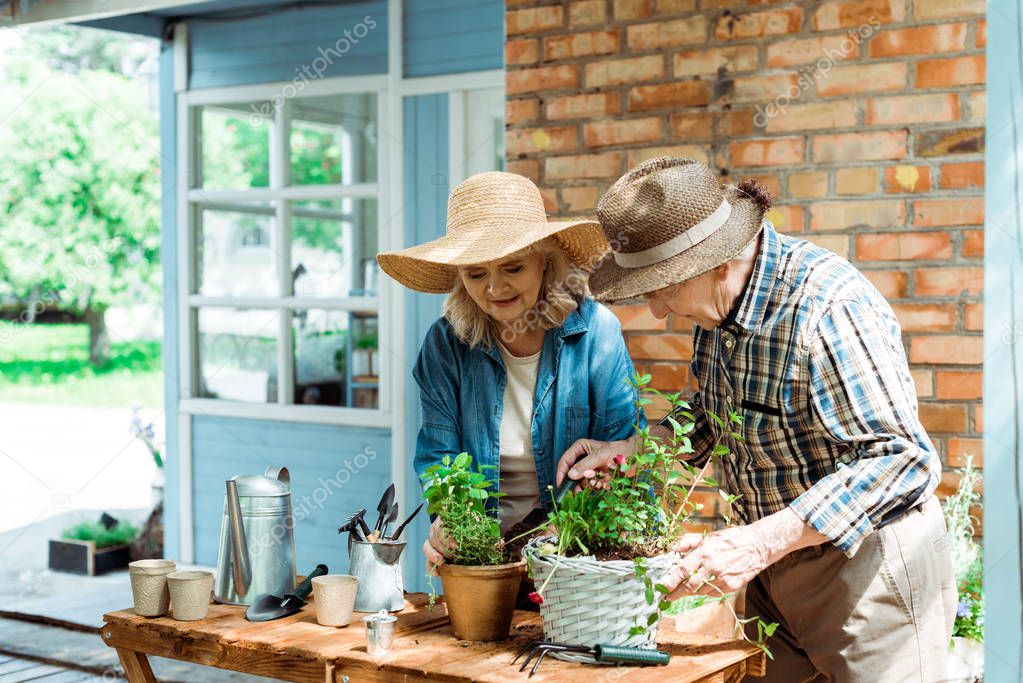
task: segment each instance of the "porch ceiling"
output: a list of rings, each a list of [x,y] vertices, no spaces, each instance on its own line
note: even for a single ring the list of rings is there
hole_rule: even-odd
[[[107,21],[130,17],[147,21],[134,23],[139,26],[165,21],[170,18],[205,17],[210,18],[214,15],[243,16],[277,7],[340,5],[351,4],[357,0],[216,0],[206,2],[197,2],[189,0],[0,0],[0,24],[14,25],[76,23],[90,24],[102,27]]]

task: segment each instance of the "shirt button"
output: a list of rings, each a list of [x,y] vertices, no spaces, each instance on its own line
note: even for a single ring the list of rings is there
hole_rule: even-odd
[[[732,404],[733,403],[733,399],[732,396],[728,395],[730,396],[726,396],[726,401],[728,404]]]
[[[733,341],[730,339],[726,339],[724,343],[726,347],[730,349],[733,345]]]

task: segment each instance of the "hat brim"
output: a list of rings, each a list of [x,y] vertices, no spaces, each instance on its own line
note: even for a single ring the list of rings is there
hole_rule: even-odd
[[[414,290],[427,293],[445,293],[453,290],[458,267],[488,262],[506,257],[548,237],[555,237],[573,265],[589,272],[595,268],[609,248],[606,238],[597,221],[572,221],[565,222],[525,223],[515,226],[502,226],[501,230],[467,236],[447,235],[432,241],[402,250],[377,254],[377,260],[382,270],[403,285]]]
[[[727,222],[709,237],[684,252],[652,265],[638,268],[628,268],[620,266],[609,252],[591,276],[589,282],[590,290],[596,300],[610,302],[637,297],[671,285],[687,281],[719,266],[740,254],[761,230],[765,212],[752,200],[738,193],[734,187],[725,187],[725,195],[732,207],[732,212]]]

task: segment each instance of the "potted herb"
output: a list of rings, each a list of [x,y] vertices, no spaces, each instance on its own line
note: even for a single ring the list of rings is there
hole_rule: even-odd
[[[130,543],[138,535],[138,530],[128,522],[121,522],[104,513],[99,522],[91,523],[83,522],[63,531],[61,539],[49,541],[49,566],[51,570],[78,574],[95,575],[126,567],[131,560],[130,551]]]
[[[958,601],[949,656],[949,680],[968,683],[983,680],[984,662],[983,640],[984,636],[983,558],[981,545],[976,542],[972,508],[982,506],[981,495],[978,491],[982,475],[973,465],[971,457],[967,457],[965,467],[959,470],[961,477],[956,492],[944,502],[944,512],[958,593]]]
[[[697,420],[679,394],[664,394],[647,388],[651,375],[635,375],[629,383],[638,389],[637,412],[653,401],[647,395],[657,395],[672,405],[671,424],[675,437],[667,442],[652,436],[647,427],[634,426],[641,438],[636,454],[620,454],[600,484],[569,492],[532,533],[541,532],[550,525],[556,528],[556,536],[541,535],[529,541],[523,551],[538,587],[530,599],[539,604],[546,638],[557,642],[598,643],[653,648],[660,618],[673,604],[666,599],[670,591],[663,582],[681,558],[672,550],[684,533],[694,513],[702,507],[691,498],[697,486],[719,486],[706,474],[712,462],[730,452],[721,442],[714,445],[709,461],[699,470],[681,458],[694,452],[690,437]],[[707,412],[723,433],[741,440],[734,428],[742,419],[733,411],[726,420]],[[763,641],[776,628],[757,619],[743,620],[732,612],[736,625],[756,620],[760,637],[756,644],[766,651]],[[560,658],[591,662],[591,656],[561,654]],[[726,594],[712,598],[730,607]],[[730,504],[736,497],[721,494]]]
[[[462,640],[487,641],[502,640],[508,636],[516,598],[525,567],[525,559],[507,557],[501,537],[499,520],[486,507],[486,500],[502,495],[490,490],[495,482],[487,477],[486,470],[497,468],[480,464],[474,471],[472,457],[464,452],[453,458],[446,456],[423,473],[428,512],[439,516],[446,534],[453,542],[452,555],[438,569],[454,636]]]

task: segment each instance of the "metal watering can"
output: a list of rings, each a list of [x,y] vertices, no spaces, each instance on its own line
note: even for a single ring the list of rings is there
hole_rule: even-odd
[[[266,594],[282,595],[293,592],[295,587],[295,557],[290,478],[287,468],[269,466],[263,475],[240,475],[226,481],[225,503],[220,536],[214,597],[217,603],[250,605],[260,596]]]

